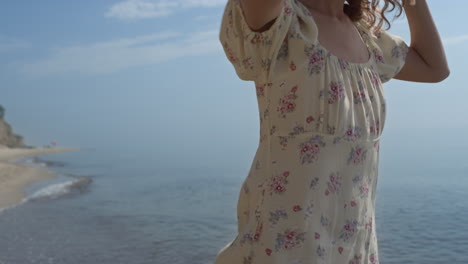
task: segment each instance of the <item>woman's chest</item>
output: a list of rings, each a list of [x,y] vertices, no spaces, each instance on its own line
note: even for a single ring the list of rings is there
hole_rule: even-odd
[[[289,66],[289,74],[276,75],[271,82],[257,85],[257,95],[259,102],[260,115],[261,123],[268,118],[271,130],[270,134],[293,136],[300,133],[313,132],[331,134],[348,134],[350,129],[360,133],[360,136],[371,139],[379,136],[382,131],[386,115],[386,102],[383,87],[378,76],[372,66],[354,65],[343,64],[339,59],[318,54],[298,63],[294,63],[294,67]]]

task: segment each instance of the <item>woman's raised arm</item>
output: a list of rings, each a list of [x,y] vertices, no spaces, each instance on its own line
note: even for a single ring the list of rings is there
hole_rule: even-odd
[[[426,0],[418,0],[415,5],[411,5],[411,1],[404,4],[405,12],[408,20],[411,33],[411,43],[405,65],[398,74],[393,77],[396,79],[417,82],[439,82],[447,78],[450,72],[449,68],[441,40],[438,32],[429,10]]]
[[[258,32],[262,32],[267,30],[273,24],[275,20],[279,15],[283,7],[282,0],[240,0],[241,7],[243,11],[246,22],[252,31]]]

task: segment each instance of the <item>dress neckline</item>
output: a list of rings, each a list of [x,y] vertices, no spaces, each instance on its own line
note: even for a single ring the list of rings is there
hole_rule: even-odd
[[[354,22],[353,21],[353,25],[356,29],[357,30],[361,40],[365,46],[368,53],[368,60],[363,62],[356,62],[347,60],[340,57],[339,57],[332,52],[321,43],[318,38],[319,34],[319,30],[317,24],[314,19],[312,14],[308,8],[299,0],[292,0],[299,3],[305,10],[312,23],[315,28],[317,33],[316,44],[318,45],[326,52],[332,57],[346,63],[346,64],[351,65],[361,66],[368,65],[372,63],[373,55],[369,45],[368,40],[363,32],[362,25],[358,22],[360,21]]]

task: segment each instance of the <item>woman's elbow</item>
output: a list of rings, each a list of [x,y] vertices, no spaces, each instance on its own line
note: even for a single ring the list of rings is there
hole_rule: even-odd
[[[438,74],[435,74],[435,81],[436,83],[441,82],[448,78],[450,75],[450,69],[448,68],[441,70],[436,73]]]

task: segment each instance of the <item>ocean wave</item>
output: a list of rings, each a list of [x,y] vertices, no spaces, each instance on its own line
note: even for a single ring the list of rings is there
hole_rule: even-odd
[[[55,161],[45,160],[40,158],[36,156],[33,157],[28,159],[25,161],[31,164],[36,164],[43,167],[64,167],[66,164],[63,162],[59,161]]]
[[[54,199],[72,192],[74,191],[83,192],[92,181],[92,178],[88,176],[79,176],[74,179],[69,181],[58,183],[53,184],[45,187],[24,198],[22,202],[47,199]]]

